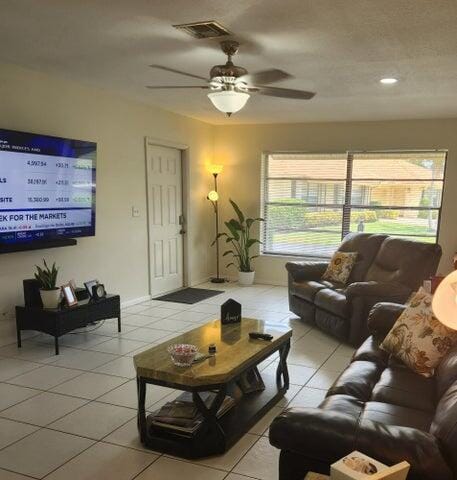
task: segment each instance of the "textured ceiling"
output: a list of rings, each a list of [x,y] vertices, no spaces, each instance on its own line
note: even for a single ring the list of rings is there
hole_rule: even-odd
[[[0,0],[0,61],[17,64],[119,92],[129,97],[212,123],[244,123],[363,120],[451,117],[457,115],[457,0],[119,0]],[[196,40],[173,28],[172,24],[193,22],[202,20],[217,20],[230,30],[243,46],[234,61],[252,71],[274,67],[289,71],[295,78],[275,85],[317,91],[317,96],[309,102],[253,96],[242,111],[228,119],[212,107],[203,90],[178,91],[173,90],[149,91],[144,86],[150,84],[199,84],[197,80],[151,69],[147,65],[154,63],[177,68],[206,77],[211,66],[226,61],[215,40]],[[379,85],[379,79],[387,76],[399,77],[399,84],[389,86]]]

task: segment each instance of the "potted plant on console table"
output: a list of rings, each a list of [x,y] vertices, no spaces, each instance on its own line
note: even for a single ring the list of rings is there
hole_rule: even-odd
[[[36,265],[37,272],[34,276],[40,285],[40,293],[44,309],[54,309],[58,307],[61,293],[60,288],[56,287],[56,283],[58,271],[54,263],[50,269],[43,258],[44,269]]]
[[[251,229],[255,223],[263,221],[263,218],[246,218],[238,206],[233,200],[229,200],[237,216],[237,219],[234,218],[224,223],[230,233],[222,233],[218,234],[217,238],[226,237],[226,243],[231,243],[232,249],[226,251],[222,256],[232,255],[234,262],[229,263],[226,267],[235,266],[238,268],[238,283],[243,286],[252,285],[254,281],[255,273],[252,267],[251,261],[259,255],[250,255],[250,249],[256,244],[261,244],[262,242],[256,238],[252,238]]]

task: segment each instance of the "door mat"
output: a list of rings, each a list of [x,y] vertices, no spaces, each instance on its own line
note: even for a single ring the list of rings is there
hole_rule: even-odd
[[[208,289],[190,288],[184,288],[184,289],[168,294],[158,297],[154,298],[154,300],[158,300],[172,302],[188,304],[193,304],[223,293],[225,291]]]

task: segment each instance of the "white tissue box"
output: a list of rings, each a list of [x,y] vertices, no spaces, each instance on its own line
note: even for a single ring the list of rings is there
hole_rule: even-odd
[[[405,480],[409,471],[410,465],[405,461],[389,467],[378,461],[358,451],[355,451],[331,465],[330,476],[330,480],[380,480],[384,479],[389,480]],[[370,467],[373,473],[364,473],[350,468],[353,458],[363,461]]]
[[[380,472],[388,467],[372,458],[358,451],[355,451],[331,465],[330,480],[366,480],[370,479],[374,475],[358,472],[349,467],[347,463],[349,458],[350,459],[353,457],[360,458],[367,462],[371,465],[375,467],[376,470],[375,473]]]

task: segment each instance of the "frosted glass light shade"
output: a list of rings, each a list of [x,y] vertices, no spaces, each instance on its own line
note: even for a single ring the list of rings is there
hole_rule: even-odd
[[[215,191],[210,191],[208,194],[207,198],[211,201],[214,202],[218,201],[219,197],[218,193]]]
[[[223,165],[217,164],[212,164],[208,166],[208,169],[209,173],[214,174],[220,174],[223,170]]]
[[[216,108],[220,111],[227,114],[231,114],[237,112],[243,108],[250,97],[250,95],[246,93],[242,92],[238,92],[233,90],[222,90],[224,91],[213,92],[208,94],[208,97]]]
[[[439,321],[449,328],[457,330],[457,271],[454,271],[441,281],[434,294],[433,298],[432,307],[435,315]]]

